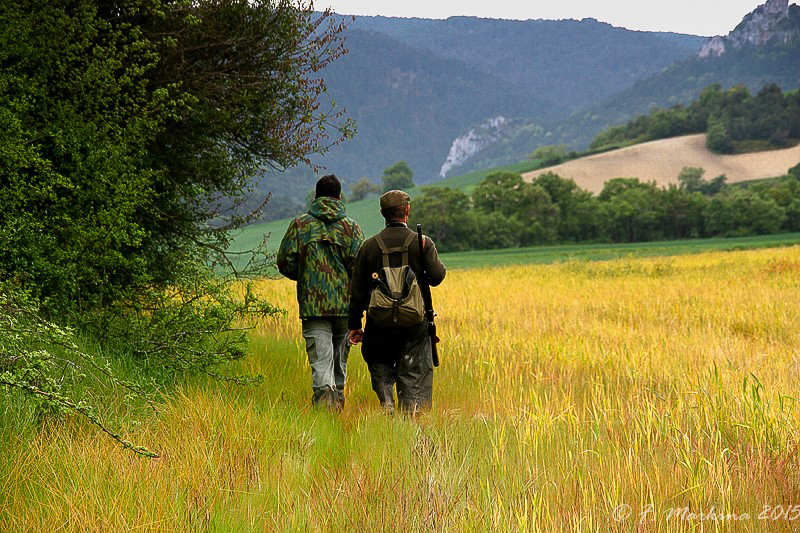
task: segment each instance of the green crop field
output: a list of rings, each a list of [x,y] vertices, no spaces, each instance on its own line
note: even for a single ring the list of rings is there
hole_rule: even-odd
[[[800,233],[788,233],[784,234],[731,238],[718,238],[665,241],[623,244],[587,244],[544,246],[524,248],[476,251],[442,254],[443,260],[449,268],[470,268],[522,264],[543,264],[572,261],[598,261],[625,258],[638,258],[670,256],[716,251],[745,250],[789,246],[800,244]]]

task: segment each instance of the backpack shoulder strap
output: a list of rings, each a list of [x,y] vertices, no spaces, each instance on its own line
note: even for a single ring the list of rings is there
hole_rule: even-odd
[[[407,237],[402,247],[402,265],[405,266],[409,265],[409,255],[408,251],[411,243],[416,236],[414,233],[410,233]]]
[[[416,235],[412,232],[406,238],[402,246],[398,247],[388,248],[380,235],[378,233],[375,237],[376,242],[382,251],[383,261],[383,266],[387,269],[389,266],[388,258],[389,254],[399,252],[403,254],[402,259],[402,266],[409,265],[408,254],[408,249],[415,236]]]
[[[379,233],[375,235],[375,240],[381,250],[382,254],[382,260],[384,269],[389,267],[388,256],[390,252],[382,238]]]

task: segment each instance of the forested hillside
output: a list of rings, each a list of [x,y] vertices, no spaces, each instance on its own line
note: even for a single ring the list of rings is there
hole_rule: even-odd
[[[598,132],[611,126],[627,122],[634,116],[650,112],[655,107],[668,108],[678,104],[685,105],[697,98],[707,86],[717,83],[725,90],[740,84],[755,94],[767,84],[774,84],[786,91],[800,87],[800,42],[788,44],[771,44],[763,46],[749,46],[730,51],[723,56],[703,58],[696,57],[677,63],[660,73],[635,83],[631,87],[608,99],[601,104],[574,115],[550,131],[550,141],[542,137],[530,139],[535,144],[542,143],[565,142],[577,148],[586,148]]]
[[[505,120],[499,129],[490,131],[494,163],[516,162],[532,149],[530,138],[545,131],[543,125],[559,123],[581,107],[597,103],[634,82],[696,52],[704,41],[700,37],[630,31],[591,19],[556,21],[512,21],[457,17],[446,20],[403,19],[380,17],[357,17],[345,32],[348,54],[322,72],[332,100],[356,120],[358,131],[355,138],[312,160],[351,184],[364,177],[378,183],[382,170],[400,159],[409,162],[420,184],[436,181],[455,141],[462,136],[468,155],[450,166],[449,175],[458,174],[477,161],[469,155],[484,145],[467,140],[471,131],[480,136],[480,125],[501,115]],[[315,181],[313,173],[303,167],[290,170],[291,180],[282,174],[266,176],[257,189],[273,192],[273,216],[281,216],[294,209],[302,209],[302,200]]]
[[[800,40],[792,37],[798,30],[797,5],[789,6],[786,0],[776,0],[751,12],[728,37],[712,39],[676,34],[627,31],[592,19],[556,21],[511,21],[457,17],[441,20],[358,17],[347,29],[349,55],[323,72],[332,98],[359,122],[356,138],[331,150],[325,157],[314,159],[351,184],[363,178],[378,182],[382,169],[403,159],[415,170],[417,183],[430,183],[445,176],[517,162],[538,146],[563,143],[578,151],[587,148],[598,133],[654,109],[690,104],[707,87],[717,82],[724,89],[743,84],[754,94],[770,83],[786,91],[800,87]],[[273,192],[272,218],[302,209],[302,200],[315,178],[307,169],[292,169],[292,181],[281,175],[265,177],[258,190]],[[725,53],[709,53],[710,49],[718,50],[721,41]],[[703,58],[697,52],[705,45]]]
[[[380,33],[350,28],[347,33],[348,55],[326,69],[323,73],[332,98],[356,120],[358,132],[354,139],[334,149],[320,160],[342,176],[356,177],[367,176],[377,181],[383,169],[398,160],[408,161],[421,182],[433,181],[454,140],[474,124],[496,116],[516,117],[536,115],[541,122],[557,120],[565,114],[565,104],[530,90],[519,80],[506,80],[470,62],[444,57],[429,50],[411,46]]]
[[[381,17],[359,17],[353,27],[369,29],[388,35],[412,46],[431,51],[440,56],[473,65],[507,83],[524,85],[531,95],[551,100],[559,114],[592,104],[629,86],[633,81],[649,75],[672,63],[695,53],[703,41],[701,37],[679,34],[632,31],[588,18],[581,20],[530,20],[524,21],[455,17],[446,20],[396,19]],[[537,119],[544,110],[533,108],[530,116]]]
[[[719,83],[724,90],[737,85],[742,85],[754,93],[766,85],[774,84],[784,90],[797,89],[800,85],[800,7],[796,4],[789,5],[788,0],[770,0],[749,14],[726,37],[716,37],[707,41],[699,54],[676,63],[663,71],[640,80],[602,103],[575,114],[567,120],[548,131],[549,142],[542,136],[530,139],[532,143],[565,142],[577,148],[587,147],[595,134],[610,126],[623,123],[636,115],[647,113],[654,107],[668,108],[678,104],[687,104],[700,95],[701,91],[711,84]]]
[[[762,88],[755,96],[744,86],[739,85],[724,92],[718,83],[702,91],[699,98],[687,106],[677,105],[667,110],[657,109],[647,115],[641,115],[624,125],[614,126],[602,132],[592,141],[591,148],[615,147],[694,133],[707,133],[707,147],[717,153],[741,153],[758,150],[783,148],[800,142],[800,92],[795,91],[784,94],[777,85],[771,84]]]

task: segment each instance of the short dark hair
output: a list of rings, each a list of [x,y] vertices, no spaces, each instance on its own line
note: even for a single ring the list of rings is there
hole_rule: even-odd
[[[398,221],[403,221],[405,214],[405,209],[410,204],[402,204],[400,205],[381,209],[381,213],[384,218],[387,222]]]
[[[321,177],[316,184],[315,194],[316,198],[325,197],[339,198],[341,195],[341,183],[335,175],[331,174]]]

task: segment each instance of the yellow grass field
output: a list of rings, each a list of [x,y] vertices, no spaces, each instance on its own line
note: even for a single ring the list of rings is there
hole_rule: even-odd
[[[291,311],[287,317],[268,320],[253,330],[252,354],[238,370],[263,373],[266,383],[248,388],[199,380],[179,387],[156,415],[141,415],[130,437],[162,454],[154,461],[133,456],[80,421],[47,426],[35,434],[13,439],[0,455],[0,531],[222,531],[497,531],[794,531],[800,529],[800,405],[800,247],[767,250],[702,254],[670,258],[584,262],[453,271],[434,293],[442,339],[442,365],[436,374],[433,411],[416,419],[381,414],[357,348],[351,354],[347,405],[340,415],[310,408],[310,376],[294,310],[292,283],[263,280],[258,288]]]
[[[792,167],[800,163],[800,146],[786,149],[735,155],[721,155],[712,153],[705,145],[705,133],[648,142],[571,161],[544,169],[524,174],[523,179],[530,181],[542,173],[554,172],[564,178],[571,178],[581,187],[598,194],[607,180],[619,177],[636,177],[644,181],[654,181],[662,187],[675,182],[683,167],[702,167],[705,171],[705,179],[711,179],[722,174],[726,175],[729,183],[782,176]]]

